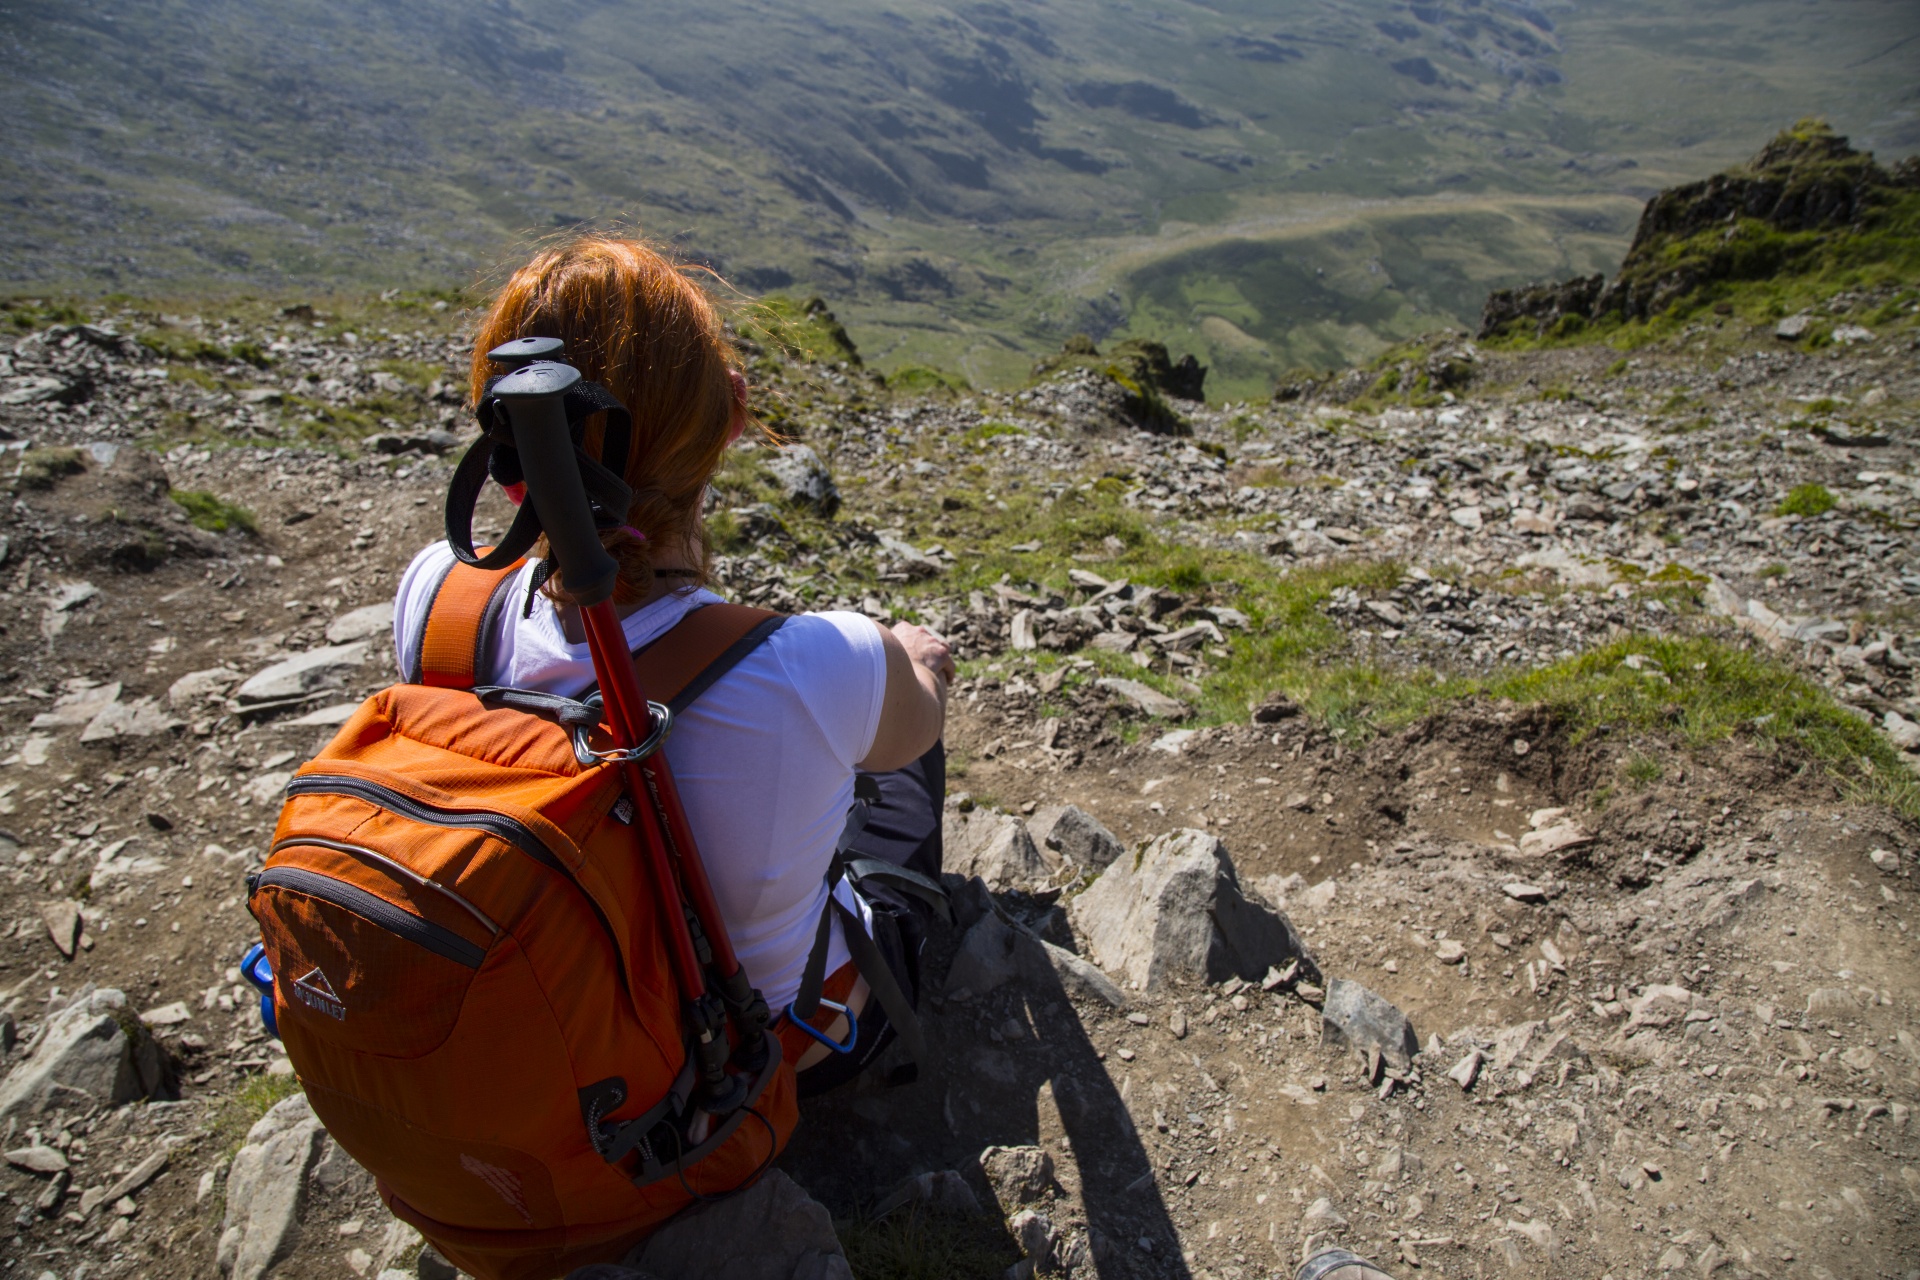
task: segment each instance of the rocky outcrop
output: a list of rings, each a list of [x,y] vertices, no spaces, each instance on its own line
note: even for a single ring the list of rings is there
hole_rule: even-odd
[[[28,1120],[58,1108],[77,1110],[116,1105],[165,1092],[168,1086],[167,1058],[130,1009],[125,995],[116,989],[87,990],[50,1018],[30,1050],[0,1084],[0,1121],[17,1116]]]
[[[1920,189],[1920,167],[1905,161],[1889,172],[1818,120],[1803,120],[1771,141],[1748,165],[1659,193],[1645,208],[1618,276],[1610,282],[1598,274],[1554,284],[1532,284],[1489,294],[1478,333],[1484,338],[1531,329],[1538,334],[1562,333],[1608,316],[1647,319],[1713,282],[1766,278],[1790,269],[1820,245],[1790,243],[1781,237],[1792,233],[1860,229],[1901,193]]]
[[[324,1130],[302,1093],[279,1102],[251,1128],[227,1175],[226,1208],[216,1260],[227,1280],[261,1280],[287,1253],[293,1243],[307,1191],[307,1179],[320,1153]]]
[[[945,873],[963,878],[979,876],[992,891],[1034,887],[1048,881],[1054,867],[1037,847],[1025,823],[999,810],[949,805],[945,811],[943,834]]]
[[[1072,903],[1071,917],[1096,962],[1137,990],[1156,991],[1175,978],[1221,981],[1236,976],[1251,982],[1292,959],[1312,963],[1292,923],[1275,910],[1244,895],[1225,845],[1205,831],[1185,829],[1157,837],[1133,857],[1122,857]]]

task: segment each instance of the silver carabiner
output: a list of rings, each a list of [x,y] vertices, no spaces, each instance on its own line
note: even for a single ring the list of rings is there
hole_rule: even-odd
[[[651,701],[647,703],[652,730],[644,741],[632,747],[601,751],[593,749],[588,745],[588,727],[576,726],[573,736],[576,758],[583,767],[592,767],[600,764],[644,761],[660,749],[671,731],[674,713],[667,705]]]

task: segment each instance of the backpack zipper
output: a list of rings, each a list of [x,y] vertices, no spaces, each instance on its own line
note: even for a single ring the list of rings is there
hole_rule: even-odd
[[[352,775],[317,774],[295,776],[284,791],[290,797],[326,794],[348,796],[423,825],[480,831],[514,847],[565,878],[584,897],[617,952],[621,950],[616,933],[600,905],[531,827],[504,815],[489,811],[449,809],[423,802],[390,787]]]
[[[394,876],[439,893],[463,909],[497,938],[501,928],[466,898],[438,881],[417,873],[402,863],[363,846],[319,837],[293,836],[278,842],[269,849],[269,856],[286,848],[300,846],[323,848],[343,853],[374,864]]]
[[[267,887],[279,887],[317,898],[365,919],[384,930],[467,967],[478,970],[487,953],[455,932],[407,911],[371,893],[327,875],[298,868],[278,867],[267,869],[254,878],[250,892]]]
[[[287,784],[286,793],[289,797],[316,794],[338,794],[361,800],[415,822],[440,827],[482,831],[520,849],[529,856],[572,880],[571,872],[531,828],[507,816],[487,811],[447,809],[422,802],[394,789],[350,775],[313,774],[296,777]]]

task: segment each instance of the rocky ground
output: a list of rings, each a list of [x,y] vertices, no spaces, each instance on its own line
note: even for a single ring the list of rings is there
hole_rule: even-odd
[[[862,1088],[816,1105],[782,1166],[833,1212],[859,1276],[992,1275],[1014,1266],[1083,1275],[1248,1277],[1286,1272],[1309,1243],[1334,1238],[1415,1275],[1920,1275],[1913,777],[1920,619],[1920,372],[1911,322],[1912,294],[1834,300],[1817,346],[1727,322],[1645,349],[1480,350],[1460,340],[1422,354],[1454,389],[1416,406],[1369,369],[1271,405],[1179,406],[1191,436],[1135,431],[1126,387],[1079,367],[1019,393],[900,397],[857,368],[798,365],[757,347],[754,376],[797,449],[745,451],[718,484],[712,515],[722,588],[750,602],[919,618],[953,639],[964,661],[950,728],[949,868],[963,877],[959,927],[938,938],[928,1001],[938,1058],[912,1086]],[[31,322],[0,358],[0,414],[13,499],[0,517],[0,564],[14,588],[0,618],[1,1007],[7,1272],[33,1277],[433,1273],[358,1171],[309,1118],[234,966],[253,937],[241,877],[262,859],[283,784],[360,697],[394,678],[384,610],[401,567],[435,533],[459,418],[460,318],[391,302],[344,319],[305,308],[222,320],[103,311],[82,325]],[[1778,688],[1778,708],[1726,714],[1725,671]]]

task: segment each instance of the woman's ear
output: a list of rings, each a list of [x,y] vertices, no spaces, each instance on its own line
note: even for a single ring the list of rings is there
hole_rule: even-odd
[[[748,421],[748,385],[743,373],[736,369],[728,368],[728,376],[732,392],[733,404],[728,426],[727,445],[734,445],[743,433]]]

